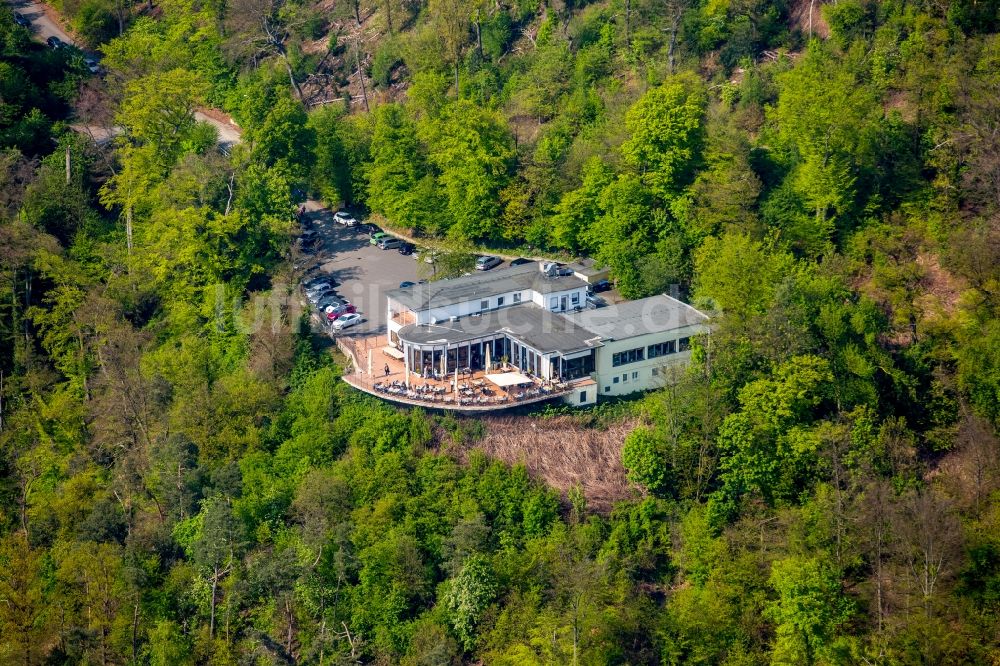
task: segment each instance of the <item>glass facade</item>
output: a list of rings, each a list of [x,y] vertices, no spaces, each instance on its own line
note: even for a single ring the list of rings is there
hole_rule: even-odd
[[[645,349],[640,347],[635,349],[614,353],[612,357],[612,363],[613,367],[616,367],[645,360]]]

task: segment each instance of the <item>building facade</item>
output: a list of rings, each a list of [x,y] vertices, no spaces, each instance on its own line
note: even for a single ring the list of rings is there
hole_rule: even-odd
[[[662,295],[593,310],[585,309],[588,282],[576,274],[567,274],[551,264],[534,263],[388,291],[387,295],[388,342],[402,352],[406,370],[423,376],[442,377],[461,369],[482,370],[505,364],[539,380],[564,382],[585,381],[590,388],[574,398],[572,404],[592,404],[599,395],[620,395],[663,385],[671,368],[690,362],[690,338],[708,332],[707,316],[678,300]]]
[[[596,359],[594,378],[598,383],[599,395],[614,396],[658,388],[671,381],[678,371],[691,363],[691,338],[708,333],[708,317],[691,306],[667,295],[658,295],[597,310],[586,310],[566,316],[600,337],[601,347]]]

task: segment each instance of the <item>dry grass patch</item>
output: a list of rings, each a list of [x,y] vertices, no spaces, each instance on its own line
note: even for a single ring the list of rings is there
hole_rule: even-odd
[[[479,450],[491,457],[511,465],[522,463],[531,474],[565,495],[571,487],[580,486],[584,492],[589,510],[608,513],[615,502],[637,495],[638,491],[626,478],[621,461],[621,450],[625,437],[638,423],[632,417],[594,428],[585,427],[570,415],[547,418],[499,415],[483,417],[482,421],[486,427],[486,434],[481,440],[461,445],[459,457],[464,460],[470,450]]]

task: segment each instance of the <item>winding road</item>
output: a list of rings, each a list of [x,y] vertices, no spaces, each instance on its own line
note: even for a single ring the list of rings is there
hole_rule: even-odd
[[[54,36],[67,43],[74,44],[76,43],[46,11],[46,7],[41,3],[30,0],[12,0],[7,3],[16,11],[20,12],[31,24],[32,35],[36,40],[44,43],[48,38]],[[49,8],[49,12],[55,12]]]
[[[68,44],[83,48],[61,26],[55,18],[56,14],[52,8],[34,0],[7,0],[9,5],[16,11],[21,13],[31,24],[29,30],[36,41],[45,43],[48,38],[53,36]],[[241,142],[241,129],[234,124],[222,121],[212,116],[224,114],[213,110],[211,115],[198,111],[194,114],[196,120],[212,125],[217,129],[219,146],[226,152],[234,145]],[[73,129],[79,132],[88,134],[96,143],[102,144],[111,140],[123,130],[119,127],[107,127],[72,125]],[[88,56],[99,58],[97,54],[88,51]]]

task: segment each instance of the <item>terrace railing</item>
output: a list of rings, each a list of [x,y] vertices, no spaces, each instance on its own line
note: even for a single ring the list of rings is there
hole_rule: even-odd
[[[411,380],[409,389],[402,380],[386,380],[360,373],[353,373],[342,378],[357,389],[394,402],[444,409],[467,410],[481,410],[502,409],[544,401],[565,395],[575,390],[570,384],[536,384],[507,391],[499,388],[491,388],[485,385],[476,386],[468,382],[459,381],[459,392],[455,392],[453,386],[446,383],[424,383]]]

